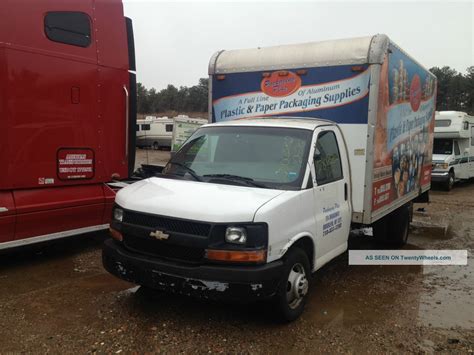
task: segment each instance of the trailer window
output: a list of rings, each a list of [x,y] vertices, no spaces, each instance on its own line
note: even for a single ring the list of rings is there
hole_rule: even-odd
[[[80,12],[64,12],[48,12],[44,19],[44,28],[46,36],[52,41],[80,47],[88,47],[91,43],[91,22],[89,17],[86,13]]]
[[[150,128],[150,124],[145,124],[141,125],[141,130],[145,131],[149,131],[151,127]]]
[[[165,126],[166,132],[172,132],[173,130],[173,126],[172,124],[168,124]]]
[[[334,132],[330,131],[326,131],[319,134],[315,149],[314,158],[314,162],[316,174],[316,180],[319,186],[342,179],[343,177],[340,155],[336,138]]]
[[[445,120],[435,120],[435,127],[449,127],[451,124],[451,120],[443,119]]]

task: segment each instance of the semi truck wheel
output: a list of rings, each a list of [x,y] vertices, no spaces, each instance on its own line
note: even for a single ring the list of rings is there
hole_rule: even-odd
[[[274,300],[281,320],[288,322],[295,320],[301,315],[304,309],[307,298],[307,294],[309,289],[310,267],[309,261],[305,252],[299,248],[293,248],[288,251],[285,262],[285,267],[283,275],[279,285],[277,293]]]
[[[448,179],[445,184],[445,189],[448,191],[452,190],[452,189],[454,185],[455,179],[455,175],[453,170],[450,170],[448,175]]]

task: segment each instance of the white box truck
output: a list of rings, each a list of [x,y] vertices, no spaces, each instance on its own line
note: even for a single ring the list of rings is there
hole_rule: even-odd
[[[373,226],[375,236],[397,244],[405,243],[408,235],[411,201],[426,195],[430,187],[436,78],[384,35],[369,37],[244,50],[219,51],[210,60],[210,124],[200,127],[172,158],[159,176],[138,182],[118,192],[111,226],[112,238],[104,243],[103,264],[108,271],[123,279],[152,288],[211,298],[239,300],[272,299],[282,319],[295,320],[303,310],[307,297],[311,273],[347,250],[350,229],[366,225]]]
[[[474,117],[464,112],[450,111],[436,112],[435,119],[433,154],[433,169],[431,178],[433,182],[442,183],[447,191],[451,190],[456,181],[466,180],[474,177]]]

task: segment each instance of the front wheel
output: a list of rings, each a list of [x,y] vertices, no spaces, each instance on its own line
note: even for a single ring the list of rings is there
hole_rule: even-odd
[[[278,290],[275,296],[275,302],[281,319],[288,322],[295,320],[302,314],[306,303],[309,288],[310,268],[309,260],[306,253],[299,248],[294,248],[289,251],[286,257],[284,273],[280,282]]]
[[[448,179],[445,184],[445,189],[448,191],[452,190],[452,189],[454,185],[455,180],[455,176],[454,171],[450,170],[448,175]]]

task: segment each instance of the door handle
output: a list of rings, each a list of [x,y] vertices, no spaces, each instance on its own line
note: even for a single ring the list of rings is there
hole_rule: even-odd
[[[9,211],[8,208],[4,207],[0,207],[0,213],[4,212],[8,212]]]
[[[123,89],[125,94],[125,158],[128,159],[129,131],[129,93],[127,89],[126,85],[123,85]]]
[[[344,183],[344,198],[346,202],[348,198],[348,187],[347,183]]]

